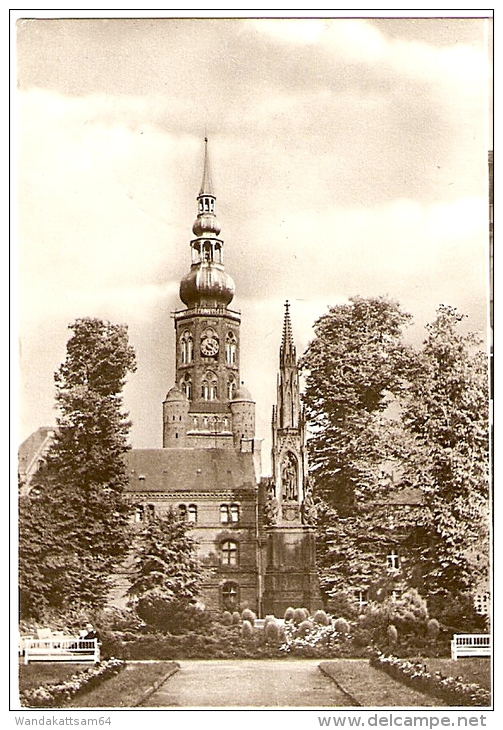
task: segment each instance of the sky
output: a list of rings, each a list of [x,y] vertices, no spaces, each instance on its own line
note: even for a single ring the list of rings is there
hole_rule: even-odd
[[[55,424],[53,373],[64,359],[70,322],[87,315],[127,324],[139,367],[125,387],[125,404],[132,420],[131,441],[136,449],[162,446],[162,402],[174,379],[174,329],[171,313],[183,306],[178,296],[179,283],[190,267],[190,243],[207,137],[226,267],[237,288],[231,307],[241,312],[241,376],[257,403],[257,436],[264,439],[264,474],[268,474],[271,408],[276,398],[276,377],[285,299],[290,301],[294,336],[299,356],[314,336],[312,325],[332,305],[347,302],[350,296],[390,296],[415,317],[409,340],[419,345],[440,303],[451,304],[467,315],[467,328],[486,337],[488,305],[488,150],[492,148],[490,22],[481,18],[319,19],[62,18],[27,18],[16,21],[17,87],[14,92],[16,212],[14,250],[17,270],[19,366],[19,441],[41,426]]]

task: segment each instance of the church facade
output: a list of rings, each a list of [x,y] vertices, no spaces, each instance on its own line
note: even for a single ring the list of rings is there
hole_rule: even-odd
[[[199,559],[204,572],[203,603],[212,610],[234,610],[249,607],[261,616],[271,612],[281,617],[288,606],[304,606],[311,610],[320,606],[315,563],[315,539],[305,443],[305,424],[300,402],[299,379],[289,308],[286,303],[280,352],[276,405],[272,415],[272,477],[261,478],[261,442],[255,435],[255,403],[240,378],[240,313],[230,307],[236,287],[224,266],[224,246],[216,213],[216,199],[211,180],[207,144],[205,139],[204,168],[190,248],[190,270],[180,283],[180,298],[185,306],[174,313],[175,343],[175,379],[162,405],[163,449],[134,449],[128,454],[129,496],[136,506],[136,519],[139,523],[174,509],[190,523],[191,533],[198,544]]]

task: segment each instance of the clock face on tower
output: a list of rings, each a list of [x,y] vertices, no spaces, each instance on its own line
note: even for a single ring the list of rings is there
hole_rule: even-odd
[[[201,343],[201,353],[205,356],[211,357],[217,355],[219,349],[219,345],[218,340],[214,337],[208,337],[203,339]]]

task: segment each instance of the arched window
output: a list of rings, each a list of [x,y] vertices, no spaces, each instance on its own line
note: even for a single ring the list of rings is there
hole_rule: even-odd
[[[233,331],[229,331],[226,337],[225,346],[226,364],[231,365],[236,364],[236,353],[237,341],[236,336]]]
[[[222,606],[223,610],[228,610],[232,612],[238,608],[239,604],[239,587],[236,583],[232,582],[226,582],[222,587]]]
[[[221,559],[222,565],[229,566],[236,566],[238,563],[238,553],[237,542],[230,540],[226,540],[221,545]]]
[[[209,371],[204,374],[203,379],[201,383],[201,397],[205,400],[209,401],[216,400],[218,396],[217,377],[214,372]]]
[[[229,506],[227,505],[221,505],[220,508],[220,521],[222,524],[226,524],[230,521]]]
[[[188,400],[191,400],[192,396],[192,385],[190,375],[186,372],[183,379],[182,378],[181,387],[182,391],[184,392]]]
[[[192,504],[188,506],[187,512],[187,516],[188,522],[195,523],[197,522],[197,506],[193,504]]]
[[[239,506],[236,504],[231,504],[230,507],[230,514],[231,522],[236,524],[239,520]]]
[[[178,512],[181,519],[186,520],[187,518],[187,506],[184,504],[179,504],[178,507]]]
[[[229,400],[233,400],[235,396],[236,392],[236,383],[234,379],[230,378],[228,382],[228,391],[227,395]]]
[[[192,362],[193,358],[193,340],[192,336],[190,332],[185,330],[181,337],[181,356],[182,364],[187,364]]]

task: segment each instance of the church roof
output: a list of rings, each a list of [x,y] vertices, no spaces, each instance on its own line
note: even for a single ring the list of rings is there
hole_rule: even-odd
[[[128,465],[129,481],[128,492],[145,492],[188,491],[201,492],[211,490],[229,490],[243,488],[256,488],[253,459],[253,454],[237,452],[232,449],[169,449],[132,449],[126,456]]]

